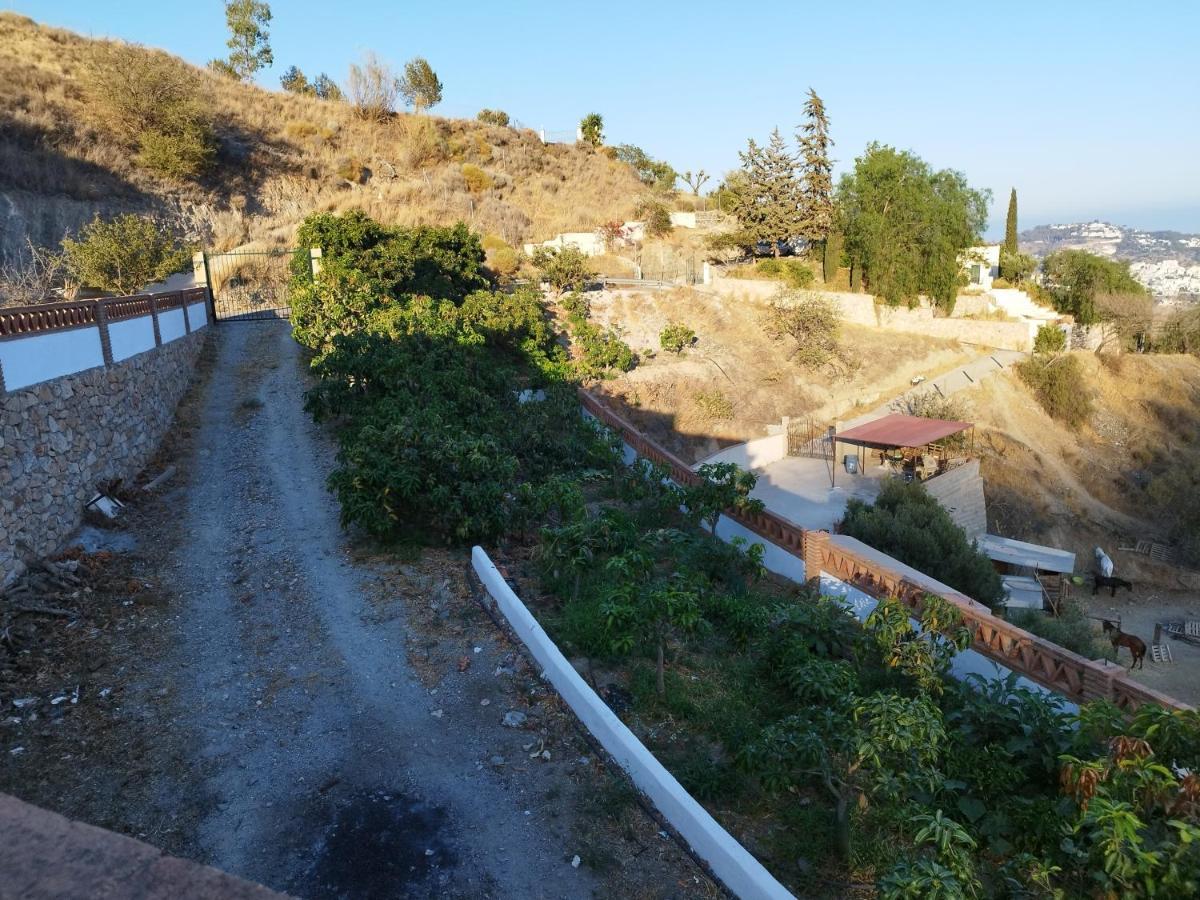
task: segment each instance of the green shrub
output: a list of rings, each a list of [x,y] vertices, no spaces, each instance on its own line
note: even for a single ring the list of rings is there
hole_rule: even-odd
[[[893,479],[885,482],[874,504],[868,504],[856,498],[849,499],[840,530],[991,607],[1001,604],[1005,596],[1001,580],[988,558],[977,550],[961,528],[954,524],[946,510],[919,484]]]
[[[78,240],[67,238],[62,242],[66,266],[72,277],[82,285],[126,295],[139,291],[149,284],[185,269],[190,263],[190,253],[166,230],[159,227],[152,219],[132,214],[122,214],[106,222],[97,217],[83,229]]]
[[[502,127],[507,127],[510,123],[510,118],[508,114],[501,110],[485,109],[480,110],[477,116],[477,120],[485,124]]]
[[[668,235],[673,231],[669,210],[661,202],[650,200],[642,203],[635,211],[635,216],[643,221],[646,234],[653,237],[660,237]]]
[[[1037,355],[1018,363],[1016,367],[1019,377],[1032,391],[1042,407],[1051,417],[1064,422],[1073,428],[1077,428],[1089,419],[1092,411],[1092,395],[1083,375],[1079,359],[1069,354],[1052,356]]]
[[[1107,658],[1111,649],[1110,643],[1103,639],[1086,614],[1086,610],[1078,603],[1067,601],[1060,605],[1060,614],[1056,617],[1035,609],[1014,608],[1007,612],[1006,617],[1012,623],[1088,659]]]
[[[178,179],[195,178],[209,169],[215,159],[216,141],[201,82],[189,67],[164,53],[135,46],[104,43],[95,45],[89,52],[85,84],[88,111],[98,124],[135,149],[134,159],[141,165],[169,178]]]
[[[461,172],[466,183],[468,191],[472,193],[481,193],[492,188],[494,184],[493,179],[481,168],[473,164],[468,163],[461,166]]]
[[[540,270],[542,279],[559,292],[569,289],[575,291],[582,290],[586,283],[596,274],[586,255],[576,247],[567,246],[560,249],[545,247],[539,247],[534,250],[532,259],[534,266]]]
[[[1062,352],[1066,346],[1066,334],[1062,328],[1052,324],[1042,324],[1035,336],[1033,347],[1033,353],[1043,354]]]
[[[660,334],[660,345],[663,350],[678,354],[695,343],[696,339],[695,331],[681,323],[669,323]]]
[[[485,255],[478,236],[463,223],[448,227],[387,228],[357,209],[341,216],[322,212],[308,217],[297,232],[297,246],[322,249],[320,276],[312,278],[308,258],[300,253],[293,262],[290,295],[294,336],[303,344],[317,350],[327,345],[333,335],[364,327],[372,312],[406,302],[411,295],[424,295],[461,303],[468,295],[489,285],[484,270]]]
[[[772,258],[759,260],[755,266],[758,276],[784,281],[792,288],[804,288],[809,286],[813,283],[815,276],[811,268],[802,261],[795,259],[777,259]]]
[[[628,372],[636,366],[637,358],[632,350],[613,329],[603,328],[587,322],[581,322],[573,326],[572,333],[574,341],[582,350],[582,357],[577,367],[581,376],[593,378],[609,378],[616,372]]]
[[[354,184],[364,184],[367,179],[367,169],[357,157],[352,156],[340,160],[336,169],[336,174],[338,178]]]
[[[211,132],[202,122],[186,122],[168,131],[146,130],[137,137],[138,151],[135,158],[139,164],[169,178],[180,180],[194,178],[210,168],[215,155],[215,144]]]

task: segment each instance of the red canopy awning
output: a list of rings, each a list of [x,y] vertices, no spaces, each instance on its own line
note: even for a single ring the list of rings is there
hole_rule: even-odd
[[[894,413],[836,434],[835,441],[875,448],[918,448],[974,427],[968,422],[925,418]]]

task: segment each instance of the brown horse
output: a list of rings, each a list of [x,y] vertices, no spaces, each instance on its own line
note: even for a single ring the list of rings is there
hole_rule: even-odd
[[[1115,625],[1106,619],[1103,623],[1103,630],[1109,637],[1115,652],[1119,652],[1119,647],[1123,646],[1129,649],[1133,658],[1130,671],[1135,667],[1144,668],[1144,658],[1146,651],[1146,644],[1139,638],[1121,631],[1119,625]]]

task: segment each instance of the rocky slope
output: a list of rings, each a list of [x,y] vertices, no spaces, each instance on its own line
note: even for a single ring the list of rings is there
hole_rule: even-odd
[[[191,67],[215,125],[219,147],[216,167],[197,182],[168,182],[136,166],[131,149],[99,127],[84,97],[90,56],[99,42],[10,13],[0,13],[0,214],[0,263],[22,249],[27,238],[49,246],[99,213],[104,216],[130,211],[156,214],[173,223],[192,241],[224,249],[252,242],[286,245],[297,223],[311,211],[360,207],[384,222],[445,224],[461,219],[512,244],[551,237],[559,231],[592,229],[597,222],[629,217],[643,190],[632,170],[603,153],[566,144],[544,145],[533,131],[486,126],[477,122],[398,114],[382,122],[359,120],[349,105],[258,88]],[[479,167],[487,177],[467,183],[466,165]]]

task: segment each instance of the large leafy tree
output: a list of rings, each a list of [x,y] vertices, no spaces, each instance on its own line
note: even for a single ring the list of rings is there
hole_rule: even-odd
[[[617,159],[630,165],[643,183],[663,192],[673,191],[675,180],[679,177],[671,165],[661,160],[652,159],[641,147],[624,143],[615,148]]]
[[[1062,250],[1049,255],[1041,262],[1046,282],[1058,310],[1073,315],[1080,324],[1091,325],[1104,318],[1096,300],[1102,295],[1121,295],[1146,296],[1148,291],[1130,274],[1128,262],[1106,259],[1082,250]]]
[[[979,242],[985,224],[990,192],[971,188],[962,173],[952,170],[935,170],[914,154],[873,142],[840,182],[838,192],[845,218],[846,247],[854,268],[860,270],[869,290],[889,304],[915,304],[922,293],[928,296],[945,312],[952,311],[961,279],[960,253]]]
[[[810,87],[804,107],[804,120],[797,135],[800,157],[799,234],[808,240],[812,246],[818,247],[824,243],[834,225],[834,211],[832,165],[829,152],[833,142],[829,135],[829,122],[822,99]]]
[[[752,139],[748,141],[747,149],[739,153],[742,164],[739,178],[727,179],[726,185],[731,195],[731,211],[738,219],[743,231],[751,240],[770,244],[776,257],[780,255],[779,244],[796,236],[800,227],[800,181],[797,175],[795,159],[776,128],[765,147],[761,147]]]
[[[230,52],[228,59],[214,61],[213,68],[242,80],[249,80],[258,70],[273,64],[273,53],[269,43],[269,26],[272,16],[269,4],[260,0],[228,0],[225,4],[226,19],[230,37],[227,42]]]

